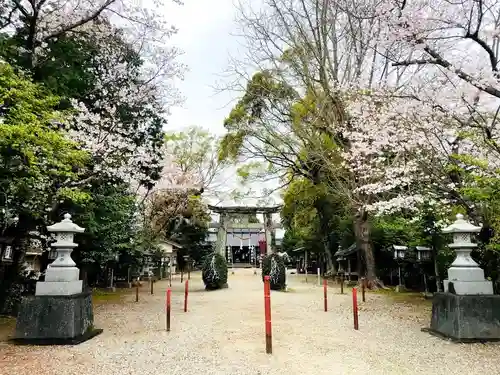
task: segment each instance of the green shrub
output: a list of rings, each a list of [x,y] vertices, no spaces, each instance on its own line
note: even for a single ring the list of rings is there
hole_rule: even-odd
[[[206,257],[202,267],[202,278],[207,290],[213,290],[222,288],[227,285],[228,272],[226,260],[221,254],[214,252]]]
[[[265,256],[262,261],[262,280],[266,276],[270,276],[270,288],[273,290],[284,290],[286,286],[286,271],[284,262],[283,258],[276,253],[274,253]]]

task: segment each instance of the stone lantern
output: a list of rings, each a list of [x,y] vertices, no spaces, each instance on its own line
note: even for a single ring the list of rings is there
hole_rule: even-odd
[[[403,289],[404,283],[402,276],[401,267],[401,261],[405,258],[408,247],[403,245],[393,245],[394,255],[394,259],[397,261],[398,265],[398,278],[399,282],[397,290],[399,291],[399,290]]]
[[[79,278],[79,270],[71,257],[72,250],[79,245],[73,242],[75,233],[83,233],[84,229],[71,221],[71,215],[67,213],[62,221],[51,226],[46,227],[48,231],[55,234],[56,241],[50,245],[57,251],[57,257],[52,263],[48,265],[45,276],[45,282],[37,283],[35,295],[72,295],[82,292],[83,282]]]
[[[415,248],[417,256],[417,262],[418,262],[420,266],[419,268],[423,278],[425,293],[428,293],[427,276],[424,267],[424,263],[426,263],[430,261],[432,257],[432,250],[430,247],[420,246],[416,246]]]
[[[344,268],[344,264],[343,264],[346,259],[343,255],[344,252],[341,246],[339,244],[337,252],[334,254],[338,263],[338,271],[339,273],[343,273],[345,272]]]
[[[453,243],[447,246],[456,252],[456,258],[448,270],[448,279],[443,281],[445,293],[449,291],[456,294],[463,295],[493,294],[493,289],[492,282],[484,279],[484,272],[475,261],[471,258],[470,254],[473,249],[477,247],[477,244],[471,242],[471,236],[476,233],[480,233],[481,227],[473,225],[465,220],[461,214],[457,214],[455,222],[443,230],[443,233],[453,233]]]
[[[71,257],[71,253],[78,245],[73,242],[74,234],[83,232],[84,228],[80,227],[71,221],[71,215],[65,213],[64,220],[46,228],[55,234],[56,241],[51,245],[57,252],[57,256],[54,262],[49,265],[46,271],[45,280],[37,282],[35,296],[24,297],[21,303],[16,325],[15,342],[22,344],[62,345],[66,344],[73,345],[87,340],[102,332],[102,330],[93,328],[93,311],[91,290],[83,291],[83,284],[79,277],[79,270]]]
[[[163,279],[164,271],[167,265],[167,257],[163,256],[161,259],[160,270],[160,280]]]
[[[337,257],[337,261],[339,265],[338,272],[345,272],[344,268],[343,263],[346,259],[342,256],[338,256],[340,257]]]
[[[430,329],[424,329],[431,333],[460,342],[472,342],[477,341],[500,340],[500,296],[493,294],[492,282],[484,279],[484,272],[470,256],[471,251],[478,246],[471,241],[471,236],[480,231],[481,227],[473,225],[464,219],[463,215],[457,214],[455,222],[442,231],[453,234],[453,243],[448,246],[455,251],[457,256],[448,271],[448,279],[444,281],[445,292],[434,294]]]
[[[19,220],[18,216],[13,217],[7,214],[6,225],[7,223],[7,229],[2,231],[2,236],[0,236],[0,263],[9,264],[13,263],[14,257],[14,250],[15,252],[14,243],[14,236],[6,234],[4,237],[5,232],[10,232],[9,229],[16,227]],[[4,212],[5,215],[5,209]]]

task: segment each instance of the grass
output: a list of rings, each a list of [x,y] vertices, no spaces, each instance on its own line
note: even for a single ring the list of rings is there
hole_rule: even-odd
[[[380,289],[370,293],[372,293],[386,296],[393,300],[393,302],[397,303],[406,304],[419,305],[417,306],[427,307],[432,305],[432,300],[428,299],[425,299],[421,292],[413,292],[409,291],[401,292],[396,292],[394,287],[387,289]]]
[[[12,317],[2,316],[0,316],[0,342],[5,341],[12,336],[13,333],[15,328],[16,319]]]
[[[107,289],[94,289],[92,293],[92,298],[93,304],[97,305],[101,304],[110,303],[121,303],[126,295],[130,294],[135,293],[135,288],[118,288],[114,291]]]

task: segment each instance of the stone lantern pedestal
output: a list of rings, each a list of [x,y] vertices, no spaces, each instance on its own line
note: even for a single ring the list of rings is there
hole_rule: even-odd
[[[480,231],[482,227],[477,227],[464,220],[462,215],[458,214],[457,219],[453,224],[443,230],[444,233],[453,233],[453,243],[448,246],[455,250],[457,255],[448,272],[448,279],[444,281],[445,293],[435,293],[433,300],[431,324],[430,328],[425,330],[433,334],[459,342],[494,341],[500,340],[500,296],[493,294],[492,282],[484,279],[484,272],[470,256],[470,252],[478,245],[471,242],[471,235]]]
[[[44,282],[37,282],[35,296],[23,297],[17,319],[15,337],[13,341],[19,344],[52,345],[77,344],[87,340],[102,332],[102,330],[93,328],[93,309],[91,291],[84,291],[82,282],[79,278],[79,270],[71,257],[71,253],[78,245],[73,242],[74,233],[83,233],[84,229],[73,223],[69,214],[65,214],[64,220],[51,226],[47,227],[48,231],[56,234],[56,242],[51,245],[57,252],[57,258],[47,268]]]

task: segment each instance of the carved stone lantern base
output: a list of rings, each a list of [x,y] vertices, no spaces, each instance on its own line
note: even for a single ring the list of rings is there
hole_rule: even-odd
[[[473,342],[500,341],[500,295],[460,295],[449,293],[435,293],[433,299],[431,323],[430,327],[423,330],[442,338],[449,339],[456,342]]]
[[[491,281],[486,280],[473,280],[469,281],[457,280],[444,280],[443,282],[445,291],[453,293],[460,295],[493,295],[493,285]]]
[[[40,296],[44,295],[63,296],[67,296],[77,294],[82,292],[83,288],[83,280],[75,280],[73,281],[53,281],[37,282],[36,287],[35,295]]]

